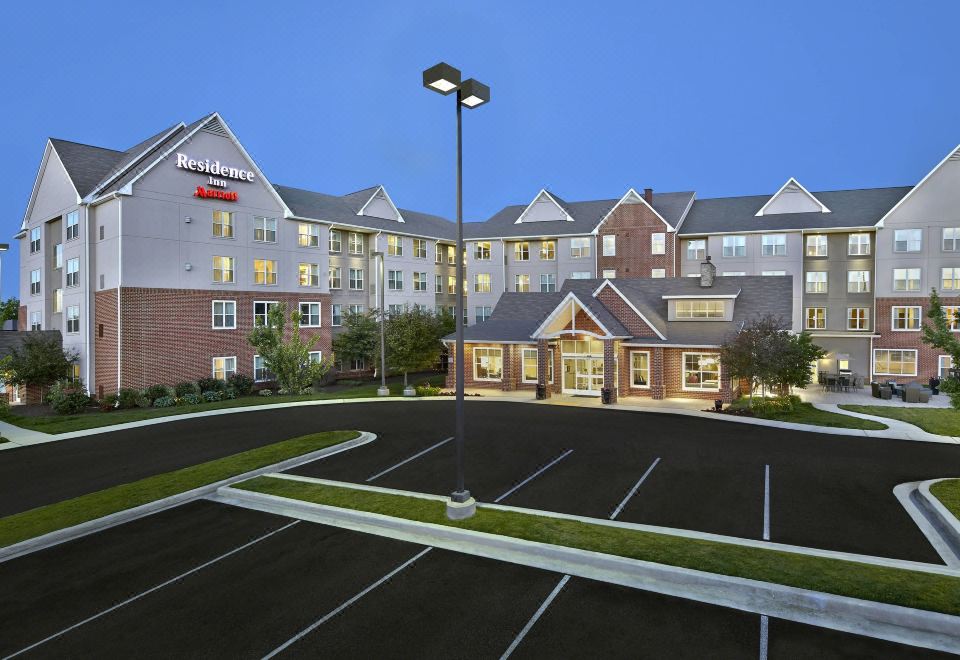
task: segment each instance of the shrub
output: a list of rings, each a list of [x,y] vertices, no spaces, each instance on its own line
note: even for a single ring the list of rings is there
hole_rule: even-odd
[[[144,398],[139,390],[128,388],[123,388],[117,393],[118,408],[123,409],[129,409],[138,407],[138,401]]]
[[[259,396],[261,396],[268,397],[273,395],[273,391],[269,389],[262,389],[258,392]]]
[[[417,396],[425,397],[428,396],[435,396],[439,395],[441,391],[441,387],[435,387],[428,384],[421,385],[417,385],[415,389]]]
[[[197,381],[197,384],[202,395],[209,391],[218,392],[224,392],[227,386],[226,381],[214,378],[202,378]]]
[[[751,408],[755,415],[762,417],[772,416],[777,414],[793,412],[801,402],[799,397],[795,395],[790,395],[771,398],[754,398]]]
[[[201,403],[203,400],[199,394],[193,393],[186,393],[181,399],[182,402],[187,405],[195,405]]]
[[[143,393],[151,402],[151,403],[162,397],[171,397],[173,392],[167,385],[157,384],[149,387],[144,390]]]
[[[236,399],[238,395],[237,391],[232,385],[228,385],[224,393],[223,394],[225,399]]]
[[[118,394],[112,393],[104,396],[98,403],[99,409],[104,412],[108,412],[117,408],[118,398]]]
[[[175,392],[176,397],[181,398],[189,394],[199,394],[200,390],[196,383],[187,381],[189,382],[181,382],[176,385]]]
[[[243,396],[250,394],[254,385],[253,379],[249,376],[239,373],[234,373],[228,380],[228,384],[234,388],[236,395]]]
[[[176,401],[173,397],[169,396],[163,396],[156,398],[153,402],[153,407],[158,408],[162,408],[171,407],[175,405]]]
[[[8,398],[0,395],[0,418],[6,418],[9,414],[10,410],[10,406]]]
[[[221,401],[224,396],[224,392],[212,390],[202,391],[202,397],[204,401],[211,402]]]
[[[68,415],[81,413],[90,405],[90,399],[84,386],[67,380],[59,380],[50,389],[47,400],[54,412],[61,415]]]

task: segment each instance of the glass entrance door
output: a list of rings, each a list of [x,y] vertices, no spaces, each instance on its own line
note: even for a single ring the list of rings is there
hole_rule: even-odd
[[[579,395],[599,396],[603,385],[603,359],[594,357],[562,357],[563,371],[563,393]]]

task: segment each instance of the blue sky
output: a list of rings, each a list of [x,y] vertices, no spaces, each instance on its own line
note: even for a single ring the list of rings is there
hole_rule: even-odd
[[[542,186],[569,200],[619,197],[628,187],[697,191],[698,197],[772,193],[791,175],[811,190],[914,184],[960,140],[955,46],[960,2],[858,2],[542,2],[235,2],[166,2],[148,10],[135,3],[16,3],[6,9],[0,42],[7,96],[1,107],[7,129],[0,133],[3,216],[8,240],[18,229],[48,135],[122,150],[180,119],[189,122],[214,109],[222,114],[273,182],[341,194],[382,182],[399,206],[454,217],[454,101],[421,88],[421,70],[443,59],[492,87],[492,104],[465,114],[465,217],[482,220],[506,204],[529,202]],[[16,252],[3,256],[3,296],[16,295]]]

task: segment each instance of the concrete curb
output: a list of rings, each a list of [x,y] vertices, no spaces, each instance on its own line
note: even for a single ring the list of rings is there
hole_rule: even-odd
[[[0,548],[0,563],[116,526],[171,508],[216,492],[220,488],[235,482],[278,471],[291,469],[303,464],[326,457],[372,442],[378,436],[368,432],[361,432],[358,437],[339,444],[296,457],[188,491],[70,527],[58,530],[8,546]]]
[[[730,577],[693,570],[451,527],[410,521],[387,516],[315,504],[225,487],[210,498],[216,501],[358,531],[601,581],[799,622],[916,646],[956,653],[960,652],[960,617],[885,604],[741,578]]]
[[[943,478],[941,479],[928,480],[918,484],[917,492],[921,503],[933,519],[936,527],[946,543],[958,558],[958,565],[960,565],[960,522],[930,490],[931,485],[954,478]]]
[[[941,526],[931,511],[927,509],[918,489],[921,482],[910,482],[897,485],[893,490],[894,495],[946,565],[954,569],[960,569],[960,548],[951,545],[941,530]]]
[[[814,407],[824,411],[882,423],[888,426],[888,431],[864,431],[864,433],[876,434],[893,433],[905,440],[960,444],[960,438],[952,436],[946,436],[930,433],[913,424],[893,418],[851,411],[840,408],[838,404],[812,403]]]

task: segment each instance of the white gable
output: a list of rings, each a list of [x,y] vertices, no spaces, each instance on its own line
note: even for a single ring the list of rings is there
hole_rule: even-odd
[[[402,216],[382,186],[381,185],[371,197],[358,212],[359,215],[384,219],[400,222],[404,222]]]
[[[960,221],[960,146],[948,155],[934,168],[882,218],[878,225],[883,227],[885,223],[896,224],[901,221],[907,223],[953,221]]]
[[[24,229],[35,220],[46,221],[52,216],[61,214],[65,209],[79,204],[80,199],[75,187],[52,144],[48,140],[44,153],[41,164],[27,208],[21,228]]]
[[[755,216],[795,213],[827,213],[831,211],[792,177],[765,203]]]
[[[515,224],[530,222],[563,221],[573,221],[573,219],[546,190],[542,190],[521,214]]]

